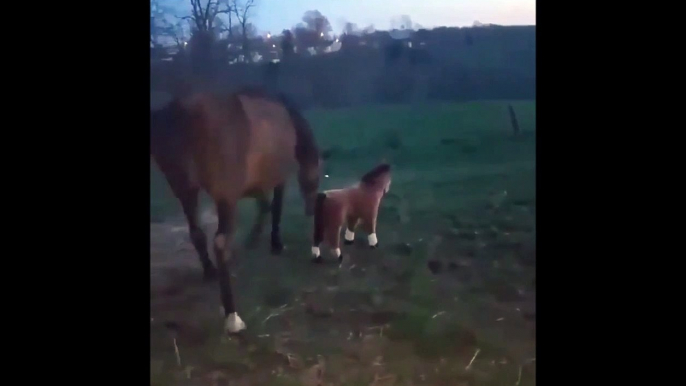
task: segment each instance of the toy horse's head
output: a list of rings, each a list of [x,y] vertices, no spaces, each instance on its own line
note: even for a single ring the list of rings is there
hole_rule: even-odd
[[[382,163],[367,173],[362,177],[361,182],[366,187],[374,189],[382,190],[384,194],[388,192],[390,188],[391,180],[391,169],[390,165],[386,163]]]

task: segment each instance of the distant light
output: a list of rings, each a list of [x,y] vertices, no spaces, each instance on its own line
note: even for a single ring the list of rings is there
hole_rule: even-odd
[[[326,173],[325,178],[329,178],[329,175],[327,174]]]
[[[324,33],[323,35],[323,32],[320,32],[320,37],[323,37]]]
[[[188,43],[189,42],[184,42],[184,46],[186,46]]]
[[[272,46],[274,49],[276,47],[274,43]]]
[[[335,41],[335,42],[339,42],[339,41],[338,37]]]
[[[270,37],[271,39],[271,35],[269,32],[267,35],[268,40]]]

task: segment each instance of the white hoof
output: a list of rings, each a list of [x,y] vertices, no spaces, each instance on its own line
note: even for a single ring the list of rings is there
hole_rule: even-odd
[[[246,325],[238,315],[236,312],[230,314],[226,317],[225,324],[225,330],[230,333],[236,333],[242,330],[246,330]]]
[[[311,249],[312,256],[315,257],[315,258],[320,256],[320,248],[316,246],[312,246]]]
[[[345,237],[344,235],[346,241],[354,241],[355,235],[355,233],[346,228],[345,235]]]
[[[368,236],[368,241],[370,246],[376,246],[378,242],[377,237],[375,233],[373,233]]]

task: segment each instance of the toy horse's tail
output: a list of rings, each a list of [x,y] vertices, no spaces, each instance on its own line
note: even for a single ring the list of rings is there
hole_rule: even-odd
[[[323,239],[324,229],[324,202],[327,197],[325,193],[318,193],[315,203],[314,216],[314,246],[319,246]]]

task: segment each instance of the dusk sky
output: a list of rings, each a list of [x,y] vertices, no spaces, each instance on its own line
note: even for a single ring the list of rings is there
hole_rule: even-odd
[[[471,26],[474,21],[504,25],[535,25],[536,11],[536,0],[530,0],[255,0],[257,5],[254,9],[252,20],[260,32],[280,33],[283,29],[290,28],[301,21],[303,13],[308,10],[318,10],[329,19],[334,33],[340,33],[346,21],[357,24],[361,28],[371,24],[377,29],[391,29],[391,19],[407,14],[413,22],[427,28],[439,26]],[[177,8],[191,9],[188,0],[169,0],[161,2],[177,4]]]

